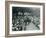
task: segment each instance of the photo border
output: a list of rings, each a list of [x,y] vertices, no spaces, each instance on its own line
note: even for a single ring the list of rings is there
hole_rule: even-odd
[[[5,1],[5,37],[13,37],[24,36],[30,36],[41,35],[45,35],[45,3],[41,3],[29,2],[24,2],[12,1]],[[11,34],[10,36],[9,31],[9,14],[10,16],[9,11],[9,5],[12,4],[16,4],[14,3],[19,3],[31,5],[42,5],[43,7],[43,33],[33,33],[21,34]]]

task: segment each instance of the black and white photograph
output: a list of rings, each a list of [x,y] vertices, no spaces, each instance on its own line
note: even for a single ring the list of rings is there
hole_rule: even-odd
[[[28,36],[38,36],[43,35],[41,36],[45,35],[45,3],[40,2],[42,3],[39,2],[35,2],[31,1],[33,2],[23,1],[5,1],[5,37],[9,37],[7,38],[11,37],[9,38],[14,37],[21,37],[25,36],[23,37]]]
[[[44,20],[43,20],[44,17],[43,17],[43,5],[41,3],[40,4],[38,3],[38,5],[37,4],[30,4],[28,3],[26,4],[26,3],[24,4],[22,3],[22,4],[21,3],[16,3],[15,4],[13,3],[13,4],[9,4],[9,26],[8,27],[9,27],[9,34],[13,34],[14,35],[14,34],[17,34],[17,35],[20,34],[21,35],[22,34],[23,35],[23,34],[30,34],[33,35],[33,34],[35,35],[35,34],[40,34],[41,33],[42,34],[43,33],[43,27],[45,27],[43,25]],[[41,5],[40,4],[41,4]]]
[[[40,30],[40,26],[39,28],[40,24],[40,8],[32,7],[14,7],[13,5],[12,10],[12,31],[22,31],[35,30]]]
[[[44,35],[45,33],[45,4],[44,3],[40,3],[28,2],[23,2],[11,1],[13,2],[9,1],[7,3],[6,1],[6,5],[5,9],[6,13],[5,16],[6,14],[5,19],[5,26],[6,24],[5,29],[6,33],[5,31],[6,34],[5,35],[6,37],[11,36],[15,37],[14,36],[16,37],[21,36],[31,36],[40,35]]]

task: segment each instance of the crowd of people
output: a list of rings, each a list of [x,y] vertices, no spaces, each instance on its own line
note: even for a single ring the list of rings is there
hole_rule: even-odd
[[[40,25],[40,17],[36,16],[26,15],[22,15],[18,16],[14,16],[12,20],[12,25],[13,23],[12,30],[15,31],[19,31],[26,30],[26,26],[32,22],[36,27],[40,29],[38,25]],[[20,12],[19,14],[21,14]]]

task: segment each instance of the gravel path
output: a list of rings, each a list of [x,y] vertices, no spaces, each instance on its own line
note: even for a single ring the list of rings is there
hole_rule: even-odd
[[[30,24],[26,26],[26,30],[38,30],[38,28],[32,23],[30,23]]]

